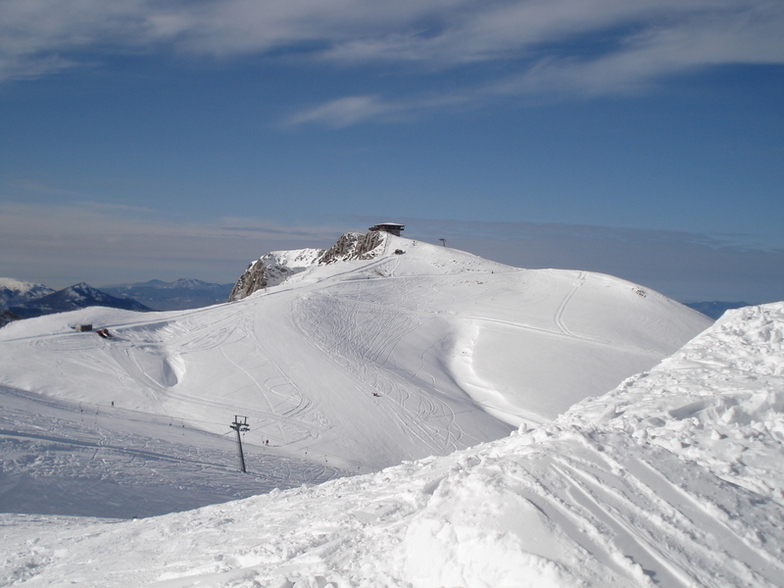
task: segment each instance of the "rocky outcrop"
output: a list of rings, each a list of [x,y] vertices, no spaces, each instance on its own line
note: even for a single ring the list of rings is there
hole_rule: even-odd
[[[360,233],[347,233],[341,236],[333,246],[326,250],[311,249],[271,252],[250,264],[238,280],[230,294],[229,301],[241,300],[259,290],[281,284],[290,277],[314,266],[331,264],[344,261],[373,259],[379,255],[386,240],[386,233],[373,231],[366,234]]]
[[[4,311],[0,311],[0,327],[2,327],[9,323],[21,319],[18,315],[6,310],[2,310]]]
[[[229,301],[233,301],[240,300],[259,290],[263,289],[269,286],[280,284],[288,277],[298,272],[291,268],[278,264],[274,254],[268,254],[252,263],[240,277],[230,293]]]
[[[385,234],[378,231],[373,231],[365,234],[361,233],[347,233],[341,236],[334,245],[323,253],[318,262],[321,264],[328,264],[340,261],[372,259],[378,254],[375,250],[384,243]]]

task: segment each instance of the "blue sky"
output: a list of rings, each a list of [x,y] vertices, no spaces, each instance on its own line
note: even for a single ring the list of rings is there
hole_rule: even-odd
[[[483,0],[333,0],[128,0],[115,4],[104,0],[0,0],[0,275],[61,287],[84,280],[94,285],[183,276],[232,283],[250,260],[270,250],[328,246],[343,232],[390,220],[407,223],[406,236],[450,245],[521,267],[566,267],[601,271],[630,279],[684,301],[721,299],[761,302],[784,299],[784,3],[777,0]]]

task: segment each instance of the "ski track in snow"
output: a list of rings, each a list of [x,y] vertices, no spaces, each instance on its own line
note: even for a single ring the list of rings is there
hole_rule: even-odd
[[[777,586],[784,575],[783,467],[782,309],[735,315],[656,369],[654,365],[710,322],[662,297],[615,278],[584,272],[510,268],[444,248],[387,236],[381,258],[315,268],[239,302],[199,310],[145,315],[96,308],[34,320],[2,329],[0,346],[0,586],[216,586],[298,588],[365,586],[445,587],[594,586]],[[252,429],[242,435],[249,475],[238,473],[235,434],[227,427],[234,415],[248,416]],[[109,327],[112,340],[68,330],[67,324],[85,322]],[[592,399],[642,367],[651,371],[630,378],[612,393]],[[510,422],[529,423],[509,437]]]
[[[443,446],[451,450],[458,448],[463,432],[456,421],[454,411],[447,403],[441,402],[434,396],[415,391],[381,368],[387,364],[403,337],[421,326],[422,322],[416,315],[404,313],[391,312],[387,305],[362,302],[361,284],[355,297],[329,296],[329,303],[299,306],[295,313],[297,327],[324,353],[332,358],[347,371],[358,374],[371,392],[378,395],[378,404],[388,418],[393,421],[401,434],[413,436],[427,446]],[[423,356],[435,343],[420,354],[415,378],[424,364]],[[316,309],[329,308],[329,315],[319,317]],[[366,320],[359,319],[359,309],[366,311]],[[428,428],[417,427],[418,422],[434,426]],[[397,290],[403,302],[405,289]],[[372,312],[367,312],[367,307],[372,307]],[[334,342],[344,343],[335,346]]]
[[[252,475],[246,477],[238,473],[236,445],[232,436],[216,436],[193,429],[170,418],[124,409],[72,404],[51,399],[41,399],[22,391],[0,386],[0,445],[2,452],[0,487],[0,510],[7,512],[86,514],[125,518],[154,515],[248,496],[276,488],[293,487],[346,474],[342,470],[295,460],[267,448],[246,447],[246,460]]]
[[[399,587],[468,586],[480,588],[555,587],[781,587],[784,571],[784,303],[732,312],[654,369],[631,377],[605,396],[583,400],[553,422],[442,457],[431,457],[368,474],[163,516],[119,523],[62,517],[0,514],[0,548],[5,559],[0,585],[50,587],[73,581],[81,586],[234,587]],[[57,402],[45,401],[44,406],[59,407]]]
[[[565,296],[555,312],[554,321],[559,330],[565,335],[572,337],[576,336],[569,330],[564,321],[564,313],[569,303],[584,282],[585,278],[585,274],[583,272],[579,272],[571,288]]]

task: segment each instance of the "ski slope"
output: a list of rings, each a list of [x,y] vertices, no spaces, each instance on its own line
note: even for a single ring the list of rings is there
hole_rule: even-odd
[[[0,385],[0,512],[123,518],[145,517],[190,509],[281,489],[322,482],[351,473],[322,463],[293,458],[273,447],[245,445],[244,454],[249,474],[240,474],[234,432],[218,435],[195,429],[181,420],[125,409],[73,404]]]
[[[103,308],[92,308],[18,322],[0,330],[0,384],[103,413],[126,411],[177,421],[189,428],[224,436],[235,415],[247,416],[252,429],[245,436],[246,444],[277,450],[279,454],[357,473],[431,455],[440,455],[504,436],[522,423],[533,425],[548,422],[584,397],[603,393],[628,376],[653,366],[711,323],[703,316],[654,292],[610,276],[569,270],[526,270],[497,264],[457,250],[386,235],[372,259],[315,265],[241,301],[196,310],[140,314]],[[69,326],[80,322],[109,328],[112,339],[73,331]]]
[[[36,587],[60,586],[255,587],[297,588],[367,586],[507,588],[516,587],[700,587],[782,586],[784,562],[784,303],[732,311],[661,364],[626,380],[611,393],[582,401],[548,424],[530,428],[524,424],[512,435],[442,457],[431,457],[371,473],[180,513],[123,522],[57,516],[1,515],[0,551],[5,559],[0,584]]]

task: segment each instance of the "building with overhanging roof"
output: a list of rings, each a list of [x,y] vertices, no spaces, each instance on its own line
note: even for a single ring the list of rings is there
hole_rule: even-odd
[[[380,231],[392,234],[396,236],[401,236],[401,233],[404,229],[404,225],[397,223],[386,222],[375,225],[369,228],[370,231]]]

